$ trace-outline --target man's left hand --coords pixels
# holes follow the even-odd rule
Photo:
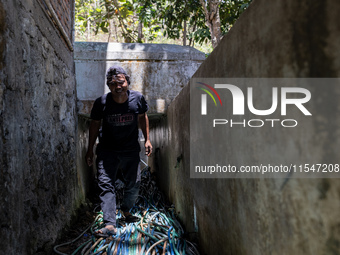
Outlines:
[[[152,146],[150,140],[147,140],[145,143],[145,154],[149,157],[151,155],[152,151]]]

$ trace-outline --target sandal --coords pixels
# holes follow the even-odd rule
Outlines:
[[[100,237],[107,238],[111,236],[116,234],[116,231],[114,230],[109,230],[108,228],[104,227],[105,228],[101,228],[101,229],[94,232],[94,234],[96,237]],[[100,230],[103,233],[99,233]]]

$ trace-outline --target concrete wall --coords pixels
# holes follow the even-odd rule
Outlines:
[[[93,101],[103,94],[109,92],[105,78],[106,70],[112,65],[119,65],[123,67],[131,77],[131,82],[130,89],[142,92],[149,104],[149,114],[163,114],[169,104],[187,82],[204,60],[205,54],[193,48],[174,45],[158,44],[118,43],[101,43],[77,42],[75,45],[75,59],[77,83],[77,87],[79,103],[79,112],[82,114],[89,114]]]
[[[168,107],[166,118],[160,118],[158,124],[153,126],[151,137],[155,150],[152,167],[157,169],[160,185],[175,205],[181,219],[185,224],[188,232],[195,233],[203,254],[340,254],[340,220],[338,216],[340,211],[340,179],[291,179],[282,187],[283,179],[190,179],[189,169],[190,153],[190,138],[195,134],[190,134],[189,117],[189,86],[186,86]],[[340,9],[340,3],[335,0],[317,1],[273,0],[275,1],[254,0],[247,11],[243,14],[229,33],[225,36],[220,44],[200,67],[193,77],[340,77],[340,25],[337,20]],[[339,138],[331,134],[338,134],[338,129],[334,129],[340,121],[338,111],[336,107],[332,111],[324,112],[325,119],[334,123],[329,127],[314,130],[314,135],[321,141],[320,147],[326,144],[333,144]],[[242,140],[226,141],[223,135],[219,136],[219,144],[227,143],[230,147],[235,148],[235,154],[225,154],[228,158],[238,155],[235,160],[248,162],[250,158],[261,154],[261,149],[257,148],[254,155],[244,154],[242,149],[252,145],[246,142],[249,134],[245,133]],[[301,154],[313,151],[313,148],[305,148],[300,135],[293,132],[291,139]],[[333,100],[339,93],[339,89],[330,90],[327,86],[318,90],[323,100],[329,98]],[[335,162],[339,162],[337,153],[331,152],[324,156]],[[280,146],[267,135],[267,146]],[[216,158],[216,153],[213,149],[209,157]],[[307,131],[311,132],[316,126],[312,126]],[[258,131],[258,137],[266,137]]]
[[[0,167],[0,249],[2,254],[51,254],[51,247],[63,227],[70,222],[71,216],[84,198],[84,194],[79,187],[76,165],[76,128],[77,124],[76,105],[76,90],[72,46],[66,40],[72,41],[71,33],[63,34],[63,28],[57,25],[64,19],[52,14],[48,6],[49,1],[17,0],[0,0],[0,7]],[[54,10],[55,14],[59,12],[68,13],[68,19],[64,24],[67,31],[71,32],[73,27],[73,1],[65,1],[62,10]]]

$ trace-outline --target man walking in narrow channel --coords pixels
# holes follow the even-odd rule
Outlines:
[[[96,150],[97,157],[98,183],[101,190],[100,198],[105,227],[97,231],[96,234],[104,236],[116,233],[116,200],[114,184],[116,180],[118,171],[121,170],[125,187],[123,201],[121,208],[125,217],[126,222],[131,222],[139,220],[128,212],[134,204],[138,196],[140,182],[136,179],[139,169],[140,156],[139,158],[140,146],[138,140],[138,124],[143,132],[145,140],[145,155],[150,156],[152,152],[152,147],[149,137],[149,123],[147,115],[148,105],[141,93],[128,89],[130,82],[130,78],[122,67],[113,66],[108,69],[106,76],[107,80],[107,84],[111,92],[96,99],[91,112],[91,122],[89,132],[89,142],[86,160],[89,166],[93,166],[93,149],[96,140],[99,134],[99,143]]]

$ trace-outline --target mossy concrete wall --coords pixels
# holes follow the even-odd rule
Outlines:
[[[71,217],[79,205],[85,198],[85,194],[80,187],[76,165],[77,120],[76,107],[76,92],[75,75],[72,45],[67,43],[67,39],[72,42],[71,32],[73,28],[73,1],[63,1],[63,8],[69,11],[63,14],[62,21],[58,20],[58,16],[53,16],[45,0],[0,0],[0,135],[1,139],[0,146],[0,248],[1,254],[52,254],[51,248],[65,226],[70,223]],[[64,26],[57,26],[58,22],[62,22]],[[63,35],[62,29],[69,31]],[[54,6],[59,5],[53,0]]]
[[[162,118],[152,127],[151,136],[154,148],[152,168],[156,169],[160,185],[175,205],[181,219],[190,235],[197,238],[202,254],[281,254],[340,254],[340,179],[291,179],[282,187],[282,179],[190,179],[189,167],[190,155],[190,120],[189,86],[186,86],[169,106],[166,117]],[[340,25],[338,18],[340,11],[340,2],[335,0],[318,1],[296,0],[254,0],[218,46],[200,67],[193,77],[247,77],[274,78],[281,77],[340,77]],[[228,143],[246,163],[249,155],[236,148],[247,147],[246,135],[238,145],[227,141],[221,135],[219,143]],[[339,112],[335,109],[324,118],[333,123],[339,123]],[[334,142],[328,128],[322,132],[322,144]],[[322,94],[334,97],[339,94],[339,89],[331,90],[326,86]],[[332,151],[332,160],[337,163],[340,159]],[[291,137],[299,145],[300,137]],[[276,144],[274,140],[267,144]],[[212,158],[217,156],[211,153]]]

